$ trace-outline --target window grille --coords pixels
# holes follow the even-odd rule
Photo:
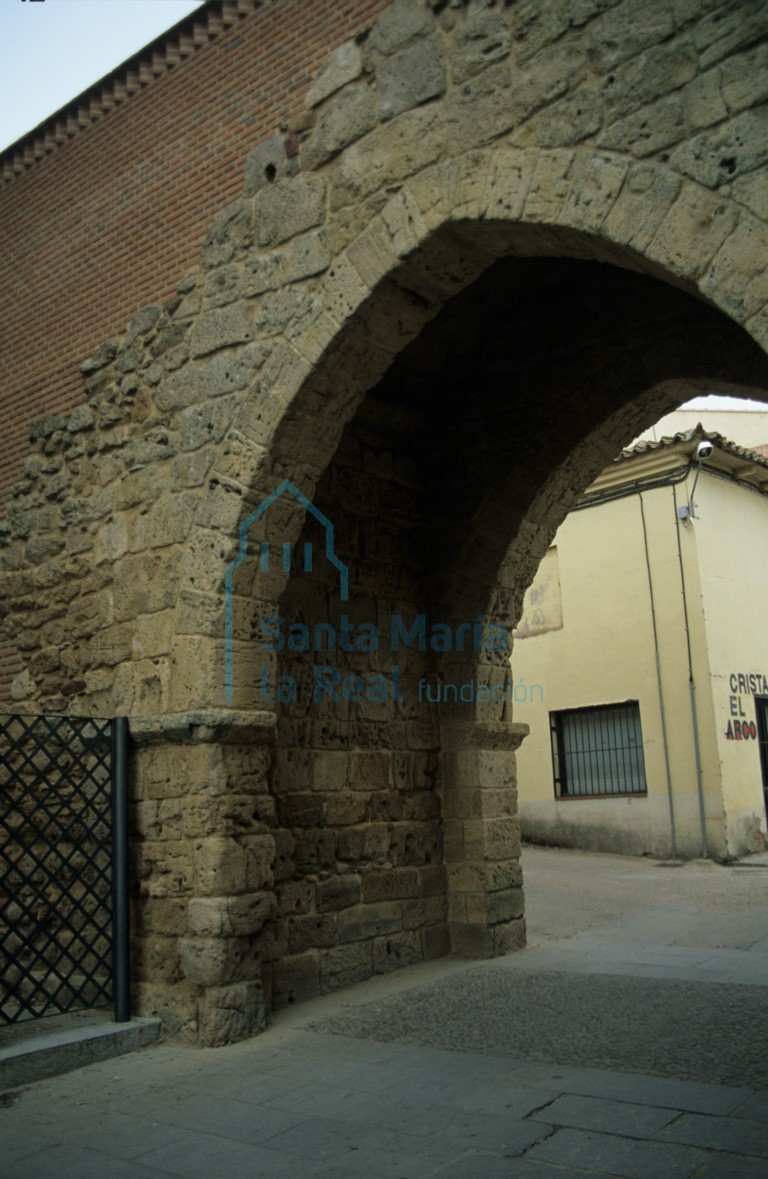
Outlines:
[[[620,704],[550,713],[555,788],[556,796],[563,798],[599,797],[647,794],[639,704],[631,701]]]

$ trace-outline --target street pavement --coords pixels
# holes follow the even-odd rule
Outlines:
[[[399,972],[277,1014],[266,1032],[248,1042],[204,1052],[173,1041],[0,1095],[0,1175],[3,1179],[199,1177],[203,1179],[428,1179],[567,1179],[614,1176],[636,1179],[767,1179],[768,1163],[768,859],[723,866],[700,861],[673,867],[650,860],[526,848],[524,858],[530,948],[487,964],[445,960]]]

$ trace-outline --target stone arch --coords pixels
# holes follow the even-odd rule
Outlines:
[[[429,168],[408,181],[369,222],[314,286],[309,303],[288,324],[253,397],[245,399],[231,425],[238,444],[222,443],[209,480],[222,505],[201,502],[180,583],[180,596],[197,593],[200,555],[216,550],[207,587],[216,586],[226,550],[210,541],[211,525],[219,537],[235,537],[244,508],[272,490],[282,471],[295,470],[294,454],[313,454],[303,465],[308,494],[327,465],[361,391],[376,385],[397,355],[444,304],[500,257],[566,257],[599,261],[655,277],[716,306],[764,347],[768,332],[759,304],[735,258],[768,247],[768,230],[730,199],[712,194],[665,168],[586,150],[500,149],[495,145]],[[174,702],[172,689],[168,705],[179,712],[216,698],[223,680],[221,653],[209,661],[213,676]],[[306,433],[313,433],[313,446],[306,446]]]
[[[237,552],[239,525],[285,477],[311,498],[365,399],[441,310],[501,261],[610,268],[677,295],[715,327],[704,366],[659,365],[618,404],[594,402],[573,446],[551,451],[549,466],[510,475],[527,484],[510,551],[487,551],[482,579],[489,598],[518,593],[559,513],[634,426],[677,401],[680,380],[729,380],[765,398],[765,277],[764,136],[758,114],[759,19],[739,3],[724,30],[711,3],[687,5],[681,14],[654,0],[651,19],[626,42],[627,10],[552,1],[540,15],[476,3],[420,5],[394,0],[366,42],[334,58],[320,80],[289,168],[280,136],[255,150],[247,165],[244,196],[218,216],[202,252],[200,269],[182,281],[176,305],[140,312],[121,341],[106,342],[85,364],[91,402],[74,413],[66,428],[40,426],[36,440],[43,456],[9,513],[8,622],[31,653],[20,695],[33,705],[94,712],[131,712],[136,752],[136,867],[142,882],[138,958],[140,1003],[213,1043],[244,1036],[264,1019],[264,985],[287,997],[330,983],[315,971],[322,929],[302,962],[288,924],[291,915],[318,917],[317,894],[308,900],[290,870],[292,837],[273,785],[281,719],[252,692],[250,620],[236,636],[240,694],[224,708],[224,571]],[[441,731],[446,876],[435,894],[454,908],[423,921],[437,953],[447,917],[454,927],[454,945],[474,953],[498,953],[519,942],[522,933],[510,752],[522,734],[505,718],[471,713]],[[282,541],[301,538],[303,512],[281,510],[272,525]],[[292,580],[274,568],[261,594],[267,607],[284,599]],[[69,484],[44,468],[49,455],[61,454]],[[718,365],[710,345],[721,337],[734,364]],[[425,864],[417,864],[418,901],[425,900]],[[60,502],[66,545],[48,504]],[[257,591],[244,581],[236,593],[247,604]],[[699,109],[709,101],[717,115],[707,121]]]

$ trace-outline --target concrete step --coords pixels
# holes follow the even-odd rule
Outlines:
[[[114,1023],[109,1013],[88,1011],[24,1021],[0,1028],[0,1092],[138,1050],[157,1041],[160,1035],[160,1020],[136,1017],[125,1023]]]

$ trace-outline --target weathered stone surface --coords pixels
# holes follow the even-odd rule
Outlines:
[[[716,188],[745,173],[753,171],[768,161],[768,105],[753,111],[747,111],[726,124],[711,131],[702,132],[676,149],[671,156],[671,164],[685,174],[709,188]]]
[[[273,965],[273,1001],[276,1008],[316,996],[320,991],[320,965],[317,951],[303,954],[286,956]]]
[[[238,984],[209,988],[205,991],[199,1014],[199,1042],[204,1046],[215,1047],[246,1038],[266,1027],[266,1007],[261,982],[248,982]]]
[[[374,90],[364,84],[345,87],[327,106],[320,115],[311,135],[301,150],[302,164],[309,169],[316,168],[340,152],[344,147],[358,139],[372,129],[378,121],[376,96]]]
[[[316,886],[316,906],[319,913],[330,912],[335,912],[358,904],[361,899],[361,876],[350,874],[332,876],[318,882]]]
[[[421,962],[424,957],[421,936],[415,931],[407,931],[374,940],[372,964],[375,973],[385,973]]]
[[[735,211],[714,194],[695,185],[689,185],[684,188],[656,234],[650,247],[653,257],[678,273],[687,277],[702,274],[715,253],[733,230],[737,220]]]
[[[325,913],[291,917],[287,918],[288,944],[288,953],[300,953],[308,949],[337,945],[339,938],[336,919],[332,914]]]
[[[470,10],[459,31],[457,42],[457,51],[452,59],[451,72],[453,82],[459,85],[486,69],[494,63],[507,57],[510,53],[512,38],[508,19],[503,12],[479,8]]]
[[[254,378],[270,354],[270,347],[261,340],[237,350],[237,354],[212,356],[208,361],[187,365],[165,378],[155,394],[155,402],[159,409],[165,411],[178,409],[245,388]]]
[[[372,947],[369,942],[362,942],[357,944],[340,946],[319,951],[319,979],[321,991],[328,992],[366,980],[373,974]]]
[[[363,67],[361,50],[355,41],[349,41],[334,51],[319,72],[313,85],[308,92],[305,102],[307,107],[311,108],[315,107],[344,86],[360,77]]]
[[[188,911],[188,928],[190,933],[205,938],[212,938],[246,936],[257,933],[272,912],[271,896],[263,891],[236,897],[195,897],[190,900]]]
[[[680,141],[685,136],[685,108],[682,98],[670,96],[640,110],[606,127],[600,134],[598,140],[599,147],[626,152],[639,158],[647,156]]]
[[[253,338],[253,329],[247,309],[242,304],[209,310],[194,325],[191,342],[191,354],[196,357],[207,355],[229,345],[247,342]]]
[[[601,84],[601,91],[614,119],[626,115],[639,108],[647,105],[667,94],[680,88],[696,77],[698,67],[697,54],[691,41],[682,40],[649,49],[606,77]]]
[[[666,40],[674,32],[674,18],[671,6],[661,5],[655,0],[641,0],[631,5],[631,15],[628,5],[624,3],[599,17],[589,25],[586,31],[587,50],[591,63],[598,72],[604,74],[616,68],[622,61],[635,56],[643,50]]]
[[[296,171],[296,162],[287,155],[283,136],[275,136],[255,148],[249,153],[246,163],[244,186],[244,195],[249,198],[262,189],[294,175]]]
[[[574,5],[569,5],[570,11],[559,5],[545,6],[534,0],[526,0],[518,6],[513,26],[513,32],[516,45],[516,55],[518,62],[523,63],[536,54],[566,31],[577,19],[573,11]]]
[[[415,38],[430,32],[433,24],[433,18],[427,6],[415,5],[409,0],[394,0],[391,4],[383,10],[370,36],[370,48],[384,54],[389,54]]]
[[[564,94],[574,86],[582,81],[586,72],[586,67],[583,50],[575,45],[564,45],[546,54],[546,60],[535,58],[516,76],[511,111],[515,123],[521,123],[541,107]]]
[[[254,201],[254,219],[256,239],[260,246],[276,245],[323,222],[325,215],[325,182],[321,177],[307,176],[298,176],[288,181],[280,181],[258,193]]]
[[[377,70],[377,85],[379,96],[379,113],[383,121],[444,94],[446,88],[446,66],[442,40],[437,36],[433,36],[381,62]]]

